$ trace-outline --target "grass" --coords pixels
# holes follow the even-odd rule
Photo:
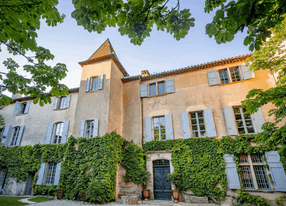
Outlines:
[[[0,206],[17,206],[28,205],[28,203],[23,203],[18,201],[18,200],[26,198],[24,197],[8,197],[4,196],[6,197],[0,197]]]
[[[38,202],[43,202],[53,200],[53,198],[38,197],[34,198],[28,199],[30,201],[40,203]]]

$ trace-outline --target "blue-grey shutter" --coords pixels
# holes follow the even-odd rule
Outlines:
[[[218,85],[219,83],[218,79],[217,72],[216,70],[211,70],[213,71],[207,71],[208,81],[210,86],[213,85]]]
[[[14,114],[18,114],[21,103],[18,101],[17,101],[15,105],[15,107],[13,113]]]
[[[103,74],[100,74],[98,78],[98,90],[101,89],[103,89]]]
[[[80,123],[79,133],[78,137],[83,137],[84,135],[84,130],[85,120],[81,120]]]
[[[25,111],[24,109],[24,114],[27,114],[29,112],[29,108],[31,103],[31,101],[28,101],[26,104]]]
[[[240,64],[242,75],[243,75],[243,79],[248,79],[256,77],[255,76],[253,70],[249,70],[249,66],[241,65]]]
[[[60,177],[61,163],[62,162],[58,163],[57,162],[56,169],[55,177],[54,181],[54,185],[58,185],[59,183]]]
[[[166,135],[166,139],[169,140],[173,139],[173,130],[172,119],[172,115],[170,114],[166,114],[165,117],[165,127]]]
[[[209,109],[207,109],[203,110],[204,114],[204,119],[206,128],[206,132],[208,137],[215,137],[217,136],[215,127],[213,115],[212,110],[210,107]]]
[[[5,178],[7,173],[7,169],[2,169],[0,177],[0,192],[1,190],[4,185]]]
[[[15,147],[16,146],[20,146],[20,143],[23,135],[24,127],[26,126],[22,125],[20,128],[19,134],[17,140]]]
[[[147,85],[148,84],[140,84],[140,97],[147,97],[148,96]]]
[[[10,124],[9,126],[5,127],[4,131],[2,135],[3,136],[5,136],[5,146],[8,147],[9,145],[10,138],[12,133],[13,128]]]
[[[54,98],[53,110],[56,110],[58,107],[58,102],[59,98],[55,97]]]
[[[227,129],[228,135],[237,135],[237,132],[236,125],[233,113],[233,109],[232,106],[226,106],[228,107],[223,107],[223,111],[225,120],[226,127]]]
[[[285,171],[284,171],[282,163],[280,161],[280,156],[278,153],[278,151],[271,151],[265,153],[266,159],[269,166],[269,168],[273,182],[274,182],[274,187],[276,191],[281,191],[286,192],[286,178]]]
[[[47,133],[46,136],[45,140],[45,144],[50,144],[51,143],[51,139],[53,128],[53,124],[51,121],[48,125]]]
[[[231,189],[239,189],[241,188],[239,179],[236,167],[236,165],[233,159],[233,155],[225,154],[223,156],[225,160],[226,166],[225,171],[227,178],[228,184],[228,188]]]
[[[257,134],[258,133],[259,133],[263,131],[261,128],[262,126],[265,122],[261,108],[259,108],[257,112],[253,114],[252,113],[252,118],[254,122]]]
[[[69,124],[69,120],[67,120],[66,122],[65,120],[63,127],[63,131],[62,135],[61,144],[62,144],[66,143],[68,132]]]
[[[43,184],[43,180],[46,164],[47,163],[41,163],[41,166],[38,173],[38,178],[36,184],[37,185],[42,185]]]
[[[70,106],[71,95],[69,93],[69,95],[65,97],[65,103],[64,108],[69,108]]]
[[[89,92],[90,86],[90,77],[88,77],[86,81],[86,83],[85,92]]]
[[[145,142],[153,141],[152,140],[152,131],[151,127],[152,129],[151,121],[151,117],[145,117]]]
[[[171,93],[175,92],[174,83],[174,79],[166,79],[166,87],[167,93]]]
[[[181,115],[182,127],[183,131],[183,135],[184,139],[190,138],[191,136],[190,130],[189,119],[188,112],[182,112]]]
[[[93,137],[97,137],[98,135],[99,121],[99,119],[94,119],[93,135]]]

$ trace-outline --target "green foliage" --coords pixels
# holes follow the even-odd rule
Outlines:
[[[142,148],[138,146],[131,142],[132,143],[125,141],[124,153],[123,158],[122,165],[126,170],[126,174],[124,178],[125,182],[133,182],[137,184],[141,184],[145,187],[147,183],[147,179],[150,175],[151,174],[147,173],[146,166],[146,161],[147,155]]]
[[[24,199],[26,197],[10,197],[0,196],[0,200],[1,206],[14,206],[29,205],[28,203],[19,202],[20,199]]]
[[[280,196],[280,197],[275,199],[275,203],[279,206],[283,206],[283,203],[281,202],[286,201],[286,195],[282,195],[284,196]]]
[[[167,180],[173,182],[171,183],[175,184],[176,189],[179,188],[180,180],[181,182],[181,177],[179,173],[175,172],[171,173],[170,172],[167,176]]]
[[[258,195],[251,195],[247,192],[244,191],[240,189],[238,191],[237,201],[241,203],[249,203],[253,204],[257,206],[270,206],[269,201],[266,199]]]
[[[29,0],[24,2],[20,0],[13,1],[6,1],[0,4],[1,11],[0,22],[0,53],[1,51],[1,45],[6,45],[10,54],[22,56],[27,59],[29,64],[24,66],[24,70],[31,77],[27,79],[26,75],[21,75],[17,73],[19,66],[13,59],[9,58],[3,62],[4,65],[8,71],[6,72],[0,72],[0,81],[2,79],[0,97],[0,105],[4,104],[9,105],[12,101],[12,99],[2,94],[6,90],[14,94],[19,93],[25,95],[29,95],[38,99],[33,103],[38,102],[42,106],[47,103],[51,103],[51,98],[46,93],[47,87],[52,87],[51,94],[58,97],[59,95],[64,96],[68,94],[68,88],[59,82],[66,76],[67,69],[65,64],[58,63],[55,67],[49,66],[44,62],[55,58],[48,49],[38,46],[36,41],[37,33],[36,31],[40,29],[40,20],[45,19],[48,26],[55,26],[59,23],[63,22],[64,15],[60,15],[56,7],[59,1],[55,0],[49,1]],[[35,55],[33,58],[26,55],[27,52],[31,52]]]

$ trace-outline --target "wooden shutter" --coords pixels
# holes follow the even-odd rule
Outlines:
[[[86,83],[85,92],[89,92],[90,86],[90,77],[88,77],[86,81]]]
[[[100,74],[98,78],[98,90],[101,89],[103,89],[103,74]]]
[[[24,114],[27,114],[29,112],[29,108],[31,103],[31,101],[27,101],[26,106],[24,112]]]
[[[94,125],[93,130],[94,128],[93,133],[93,137],[97,137],[98,135],[99,120],[100,119],[94,119]]]
[[[8,147],[9,145],[10,138],[12,133],[13,128],[10,124],[9,126],[5,127],[4,131],[2,135],[3,136],[5,136],[5,146]]]
[[[256,133],[259,133],[263,131],[261,128],[262,126],[265,122],[261,108],[259,108],[257,112],[253,114],[252,113],[252,118],[254,122],[256,130]]]
[[[191,138],[190,127],[189,123],[189,119],[188,112],[182,112],[181,115],[182,127],[183,131],[183,135],[184,139]]]
[[[147,85],[148,84],[140,84],[140,97],[147,97],[148,96]]]
[[[174,79],[166,79],[166,87],[167,93],[174,93],[175,92],[174,85]]]
[[[56,110],[58,107],[58,102],[59,98],[55,97],[54,100],[53,110]]]
[[[18,136],[17,141],[15,146],[20,146],[20,143],[23,135],[24,127],[26,126],[22,125],[20,128],[20,130]]]
[[[14,114],[18,114],[21,103],[18,101],[17,101],[15,105],[15,107],[13,113]]]
[[[232,106],[226,106],[228,107],[223,107],[223,110],[225,122],[228,134],[229,135],[237,135],[237,132],[236,125],[233,113],[233,110]]]
[[[63,127],[63,131],[62,135],[61,144],[62,144],[66,143],[67,139],[69,124],[69,120],[67,120],[66,122],[65,120]]]
[[[55,177],[54,181],[54,185],[58,185],[59,183],[60,177],[61,163],[62,162],[58,163],[57,162],[56,169]]]
[[[219,83],[218,79],[217,72],[216,70],[211,70],[213,71],[207,71],[208,81],[210,86],[213,85],[218,85]]]
[[[208,137],[215,137],[217,136],[215,127],[213,115],[212,110],[210,107],[209,109],[207,109],[203,110],[204,114],[204,118],[207,134]]]
[[[173,139],[173,130],[172,119],[172,115],[170,114],[166,114],[165,117],[165,127],[166,135],[166,139],[169,140]]]
[[[70,106],[71,95],[69,93],[69,95],[65,97],[65,103],[64,108],[69,108]]]
[[[240,64],[242,75],[243,75],[243,79],[248,79],[256,77],[255,76],[253,70],[249,70],[249,66],[241,65]]]
[[[152,131],[151,127],[152,129],[151,121],[151,117],[145,117],[145,143],[151,141],[152,141]]]
[[[38,173],[38,178],[36,184],[37,185],[42,185],[43,184],[43,180],[46,164],[47,163],[41,163],[41,166]]]
[[[240,189],[240,183],[236,167],[236,165],[233,159],[233,155],[225,154],[223,156],[225,160],[226,166],[225,171],[227,178],[228,184],[228,188],[231,189]]]
[[[4,184],[7,172],[7,169],[2,169],[0,176],[0,192],[2,188],[3,186],[4,188]]]
[[[53,127],[53,122],[50,122],[48,125],[47,133],[46,136],[45,140],[45,144],[50,144],[51,143],[51,139]]]
[[[286,178],[285,171],[284,171],[282,163],[280,161],[280,156],[278,153],[278,151],[269,151],[271,152],[266,152],[265,154],[271,175],[272,179],[274,183],[274,187],[276,191],[281,191],[286,192]]]
[[[81,120],[80,123],[79,133],[78,137],[83,137],[84,136],[84,132],[85,120]]]

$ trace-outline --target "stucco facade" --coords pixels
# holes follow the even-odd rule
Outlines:
[[[226,107],[230,108],[239,107],[251,89],[261,89],[266,90],[275,86],[275,79],[269,70],[261,70],[248,74],[243,66],[249,54],[208,63],[150,75],[148,71],[142,71],[141,75],[129,76],[119,61],[108,39],[88,60],[79,63],[82,67],[82,73],[79,88],[71,89],[69,102],[67,108],[63,108],[54,102],[62,100],[52,97],[52,104],[47,104],[42,107],[31,103],[27,113],[15,114],[15,106],[34,99],[27,97],[18,97],[9,105],[0,110],[0,114],[5,118],[6,128],[9,124],[13,128],[24,125],[18,146],[52,143],[53,139],[49,143],[48,136],[54,134],[52,130],[58,122],[68,122],[66,130],[67,138],[71,136],[79,137],[87,135],[88,123],[93,122],[93,136],[102,136],[107,132],[115,131],[128,141],[132,140],[136,144],[140,146],[145,142],[153,140],[158,136],[155,131],[155,121],[160,117],[165,118],[166,134],[160,134],[159,139],[193,138],[195,134],[191,120],[191,114],[202,111],[207,112],[212,119],[208,121],[205,115],[206,133],[216,138],[221,138],[227,135],[233,136],[235,132],[239,132],[237,127],[227,124]],[[151,199],[154,198],[153,187],[153,169],[152,164],[154,160],[165,159],[171,161],[171,151],[148,153],[147,169],[151,174],[147,186],[151,191]],[[117,195],[132,191],[140,192],[140,185],[122,183],[125,170],[119,165],[117,181]],[[3,189],[8,194],[24,194],[25,183],[17,183],[21,185],[21,189],[8,177]],[[269,104],[262,107],[259,114],[265,122],[274,122],[273,117],[268,117],[268,111],[274,107]],[[261,123],[258,119],[252,118],[255,133],[259,132]],[[222,71],[228,74],[229,82],[223,84]],[[235,68],[240,79],[236,82],[232,73]],[[11,141],[11,137],[6,137],[4,141]],[[171,173],[173,170],[172,164],[170,165]],[[210,74],[215,74],[215,80]],[[11,129],[10,135],[15,130]],[[281,121],[280,125],[286,123]]]

